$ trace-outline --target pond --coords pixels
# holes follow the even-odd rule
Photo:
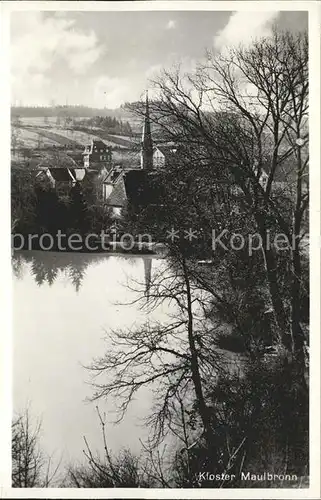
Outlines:
[[[146,321],[146,312],[142,311],[137,304],[127,304],[137,298],[137,292],[130,290],[127,285],[133,280],[140,282],[148,296],[148,284],[152,272],[165,264],[164,260],[150,257],[101,254],[26,252],[16,252],[13,258],[14,292],[13,376],[14,386],[14,411],[23,411],[28,405],[32,416],[42,418],[42,431],[41,444],[48,454],[63,455],[63,462],[82,460],[85,435],[93,450],[102,448],[100,429],[95,407],[96,403],[85,401],[94,393],[89,383],[89,372],[83,366],[90,364],[94,357],[102,355],[108,346],[104,337],[109,329],[130,328]],[[110,423],[107,428],[108,446],[115,451],[126,446],[137,452],[140,447],[140,438],[146,437],[146,430],[142,424],[142,420],[150,410],[152,394],[143,388],[131,405],[123,421],[117,427]],[[113,401],[101,402],[97,404],[102,412],[106,412],[108,421],[112,422],[115,418]],[[168,311],[165,305],[152,312],[154,319],[161,320]]]

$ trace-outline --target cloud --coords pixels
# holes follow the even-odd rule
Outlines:
[[[67,65],[74,74],[84,74],[92,64],[96,62],[102,53],[102,49],[94,32],[83,32],[75,27],[75,21],[64,16],[46,16],[41,12],[17,12],[13,14],[11,30],[12,34],[11,47],[11,73],[14,87],[12,92],[16,93],[22,85],[30,85],[31,80],[34,80],[36,74],[39,81],[41,75],[46,82],[50,72],[55,63]]]
[[[128,79],[116,77],[101,76],[93,81],[94,97],[93,101],[91,100],[89,104],[97,107],[101,107],[105,106],[111,109],[119,107],[122,104],[127,101],[132,101],[139,98],[139,93],[138,89],[142,90],[138,82],[134,82],[133,80],[129,83]]]
[[[177,24],[175,20],[169,20],[166,26],[166,29],[170,30],[171,29],[175,29]]]
[[[157,78],[161,73],[164,67],[162,64],[155,64],[151,66],[145,71],[145,76],[147,80],[150,80],[157,79]]]
[[[222,49],[227,46],[240,44],[249,45],[254,39],[270,35],[272,25],[279,13],[277,12],[267,12],[263,11],[259,12],[237,11],[232,13],[226,25],[214,38],[214,46],[218,49]]]
[[[51,80],[42,73],[30,73],[27,80],[15,77],[12,78],[12,96],[11,100],[13,104],[28,104],[34,106],[48,105],[48,95],[50,94],[52,86],[51,85]]]

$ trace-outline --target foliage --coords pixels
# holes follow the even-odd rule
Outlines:
[[[176,454],[174,467],[176,479],[181,487],[213,487],[210,481],[197,482],[198,471],[211,470],[220,473],[234,474],[236,478],[233,482],[221,480],[217,483],[217,487],[253,487],[254,483],[245,483],[240,481],[242,471],[253,471],[257,474],[269,471],[275,474],[294,474],[298,476],[305,474],[308,461],[308,397],[301,387],[292,382],[298,377],[281,353],[273,353],[246,365],[243,374],[221,375],[215,385],[209,392],[208,397],[212,403],[211,410],[215,415],[217,423],[214,433],[216,446],[219,450],[219,462],[213,461],[213,454],[203,441],[199,441],[183,453]],[[271,482],[268,487],[275,487],[275,483]]]
[[[271,321],[277,337],[300,364],[302,376],[305,368],[304,347],[307,339],[300,320],[300,298],[302,294],[302,254],[299,247],[307,226],[302,222],[308,206],[309,196],[306,180],[309,159],[307,124],[308,102],[308,43],[306,34],[292,35],[275,31],[272,37],[261,39],[248,48],[234,48],[218,53],[208,52],[207,57],[194,74],[185,75],[177,68],[165,72],[154,82],[157,96],[149,105],[153,123],[162,130],[164,139],[176,144],[178,151],[172,184],[165,182],[171,194],[169,204],[165,204],[166,209],[173,207],[168,213],[174,213],[179,228],[186,219],[202,230],[212,227],[222,222],[235,228],[233,212],[236,208],[249,223],[245,236],[256,231],[262,239],[262,261],[268,295],[267,309],[271,309]],[[289,243],[286,255],[289,265],[284,267],[285,259],[275,246],[267,244],[267,234],[274,236],[280,231]],[[290,187],[285,198],[277,195],[276,187],[280,185]],[[134,105],[132,110],[141,115],[142,106]],[[222,214],[218,205],[221,197]],[[262,174],[266,176],[263,185]]]
[[[36,196],[34,188],[34,178],[35,174],[33,170],[18,167],[18,168],[11,168],[11,215],[12,227],[15,232],[22,233],[34,230],[34,222],[36,206]]]
[[[48,233],[55,237],[59,230],[64,234],[76,233],[84,236],[92,232],[99,234],[110,225],[110,214],[105,208],[101,199],[97,198],[97,187],[93,182],[85,183],[83,187],[77,182],[70,190],[66,196],[59,196],[57,192],[46,179],[40,180],[36,179],[36,173],[34,169],[19,167],[12,167],[11,172],[11,215],[13,232],[25,235]]]
[[[111,134],[130,135],[132,134],[132,130],[129,122],[125,122],[118,120],[114,117],[106,116],[94,116],[94,117],[83,120],[78,121],[78,124],[88,127],[88,128],[93,127],[105,130],[106,131]]]

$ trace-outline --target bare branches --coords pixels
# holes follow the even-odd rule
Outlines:
[[[102,458],[98,452],[94,453],[86,437],[83,437],[85,445],[83,453],[87,463],[77,466],[70,466],[68,470],[68,477],[67,482],[68,486],[97,488],[116,487],[152,487],[152,481],[147,472],[147,468],[142,461],[140,456],[136,456],[126,449],[121,450],[114,456],[109,449],[107,444],[106,423],[106,415],[102,415],[98,407],[96,409],[100,425],[104,452]]]
[[[39,420],[33,425],[28,408],[24,414],[17,417],[12,424],[12,483],[13,487],[48,487],[52,485],[58,473],[61,464],[62,458],[55,464],[53,464],[53,456],[46,456],[44,452],[40,447],[40,443],[41,421]]]
[[[275,31],[272,37],[259,40],[249,48],[240,47],[218,54],[208,52],[206,60],[193,76],[186,78],[178,72],[166,72],[156,83],[160,98],[155,101],[154,115],[159,117],[158,125],[162,125],[162,119],[166,116],[166,132],[173,141],[184,146],[186,153],[185,169],[201,172],[208,181],[208,186],[220,179],[237,186],[243,195],[243,200],[256,223],[259,232],[263,239],[272,222],[275,228],[279,226],[290,242],[301,237],[303,215],[307,208],[307,184],[305,180],[308,165],[306,148],[307,142],[308,83],[308,44],[306,35],[294,35]],[[276,281],[275,270],[275,254],[264,248],[264,260],[277,328],[288,332],[283,339],[288,339],[290,326]],[[284,210],[284,198],[275,197],[275,189],[280,185],[289,195],[287,199],[288,209]],[[294,255],[299,249],[293,249],[292,262],[298,276],[300,256]],[[299,331],[297,320],[295,329]],[[297,336],[293,331],[292,321],[292,336]],[[296,188],[290,189],[292,183]],[[206,106],[212,107],[210,112]]]
[[[101,357],[97,359],[88,367],[92,376],[91,382],[95,392],[91,399],[112,398],[117,406],[118,422],[122,419],[129,405],[142,386],[154,391],[154,409],[146,421],[154,433],[154,443],[160,442],[168,431],[176,406],[178,395],[189,391],[197,402],[203,398],[200,409],[205,423],[207,418],[206,404],[202,392],[202,385],[208,374],[219,368],[219,356],[215,355],[211,342],[213,326],[208,327],[204,318],[205,311],[210,305],[210,297],[197,284],[190,280],[184,257],[177,254],[169,268],[156,275],[151,282],[149,299],[152,303],[152,309],[166,300],[166,307],[173,300],[176,306],[166,320],[161,322],[152,319],[144,324],[125,330],[108,332],[106,338],[108,342],[108,351]]]

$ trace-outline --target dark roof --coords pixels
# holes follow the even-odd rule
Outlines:
[[[129,170],[124,176],[124,181],[127,197],[129,201],[135,203],[139,203],[142,197],[147,177],[146,171],[140,170]]]
[[[107,206],[119,207],[123,207],[127,201],[127,197],[124,182],[122,178],[115,186],[106,202]]]
[[[108,148],[107,144],[106,144],[101,140],[93,140],[93,147],[102,148]]]
[[[163,195],[163,189],[162,184],[159,179],[159,175],[156,171],[150,172],[142,170],[131,170],[124,175],[124,183],[127,197],[129,202],[137,206],[146,206],[159,203]]]
[[[96,170],[86,169],[86,172],[84,177],[82,181],[82,184],[86,184],[89,183],[90,185],[96,180],[98,176],[98,172]]]
[[[80,166],[81,167],[75,168],[77,169],[72,169],[70,168],[69,170],[72,175],[76,180],[81,181],[85,178],[86,174],[86,170],[85,168]],[[82,174],[82,178],[80,175],[78,174]]]
[[[57,168],[50,168],[49,170],[53,178],[57,181],[67,181],[69,182],[73,180],[68,170],[69,169]]]
[[[119,178],[123,171],[121,170],[123,169],[118,169],[112,168],[107,174],[103,181],[103,183],[108,183],[115,184],[119,179]]]

